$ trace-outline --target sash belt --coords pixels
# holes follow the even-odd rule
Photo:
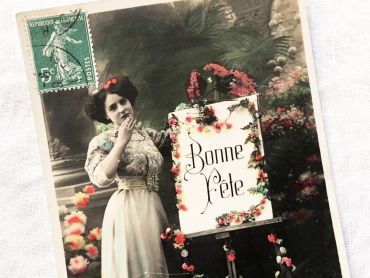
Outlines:
[[[122,176],[118,177],[117,182],[119,191],[120,190],[129,190],[146,189],[149,191],[158,191],[159,189],[158,176],[156,175],[150,175],[148,176]]]

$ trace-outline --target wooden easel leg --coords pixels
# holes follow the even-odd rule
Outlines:
[[[235,263],[235,259],[231,260],[228,258],[230,250],[228,249],[224,249],[225,253],[226,261],[228,268],[228,276],[225,277],[228,278],[238,278]],[[230,245],[230,233],[228,232],[224,232],[222,233],[216,234],[215,236],[217,240],[221,239],[225,239],[225,246],[229,247]],[[235,256],[235,252],[233,249],[234,254]],[[240,275],[239,278],[241,277]]]

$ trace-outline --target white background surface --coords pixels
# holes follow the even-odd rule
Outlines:
[[[370,266],[368,259],[370,248],[370,161],[370,31],[370,2],[362,0],[309,0],[307,3],[313,49],[326,134],[337,199],[352,277],[357,278],[369,278]],[[0,142],[1,149],[0,162],[0,207],[1,211],[0,242],[0,278],[25,277],[29,278],[56,277],[56,271],[53,253],[53,248],[41,167],[27,84],[16,26],[15,16],[16,12],[82,2],[81,1],[67,0],[52,1],[40,0],[0,0],[0,85],[1,89],[0,108],[1,113],[0,128],[1,133]]]

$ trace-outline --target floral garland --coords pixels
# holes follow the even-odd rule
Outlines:
[[[248,167],[251,168],[258,169],[257,177],[256,178],[257,182],[256,186],[249,189],[248,191],[252,194],[263,194],[264,198],[268,198],[268,189],[269,183],[267,174],[264,169],[265,169],[265,160],[262,154],[261,149],[261,141],[258,135],[259,132],[258,123],[260,116],[258,112],[254,103],[250,103],[248,99],[244,99],[237,104],[231,106],[227,109],[232,113],[236,108],[241,107],[247,108],[252,116],[253,120],[242,129],[251,131],[245,141],[245,144],[250,143],[254,144],[254,149],[250,155],[250,159],[248,163]]]
[[[283,241],[282,239],[278,239],[276,235],[274,234],[270,234],[267,236],[267,240],[274,245],[276,256],[276,261],[279,265],[281,269],[275,272],[275,277],[285,277],[284,274],[285,273],[289,272],[293,272],[297,269],[293,263],[291,258],[287,256],[287,249],[283,246],[281,245]]]
[[[180,254],[184,261],[181,266],[182,269],[192,274],[194,273],[195,267],[191,262],[190,264],[188,247],[190,246],[189,240],[186,238],[185,234],[180,231],[180,229],[174,229],[168,228],[162,233],[161,234],[161,239],[167,241],[171,241],[173,246],[175,249],[180,251]]]
[[[66,253],[66,259],[69,259],[68,270],[74,275],[78,275],[84,273],[88,268],[89,264],[93,261],[97,261],[99,254],[101,235],[101,228],[97,227],[90,230],[88,234],[85,233],[85,226],[87,222],[87,216],[80,210],[71,211],[71,212],[64,217],[64,242]],[[79,209],[87,208],[91,195],[95,193],[95,186],[91,184],[84,187],[82,192],[76,192],[72,198],[72,201],[76,208]],[[68,209],[64,206],[60,206],[60,214],[66,214]]]
[[[217,227],[230,226],[239,225],[246,222],[255,221],[255,217],[261,215],[263,208],[264,210],[264,206],[266,203],[266,199],[262,199],[259,204],[249,207],[251,208],[247,211],[242,211],[240,212],[236,211],[232,211],[228,213],[225,213],[220,216],[216,217]]]

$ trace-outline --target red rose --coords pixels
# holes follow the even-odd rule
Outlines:
[[[227,259],[229,262],[233,262],[236,258],[235,253],[234,251],[229,251],[227,255]]]
[[[161,235],[161,239],[165,240],[169,240],[170,239],[170,235],[168,233],[165,232],[161,233],[160,237]]]
[[[168,120],[168,123],[170,126],[175,125],[177,124],[177,120],[174,118],[172,118]]]
[[[241,213],[241,215],[242,217],[247,218],[248,217],[248,213],[244,211]]]
[[[222,123],[215,123],[214,126],[214,128],[216,132],[220,132],[222,128]]]
[[[172,154],[174,158],[178,159],[180,157],[180,153],[178,151],[174,151]]]
[[[256,208],[253,213],[253,214],[256,218],[257,216],[261,215],[261,210],[257,208]]]
[[[218,222],[218,224],[222,226],[225,225],[225,221],[223,219],[219,219]]]
[[[267,178],[267,174],[262,171],[261,169],[258,173],[257,179],[261,180],[259,181],[263,181]]]
[[[176,187],[176,194],[182,194],[182,189],[180,187]]]
[[[276,239],[277,239],[275,234],[269,234],[268,237],[267,236],[269,242],[272,243],[276,243]]]
[[[226,123],[226,128],[229,129],[233,126],[232,125],[231,123]]]
[[[181,232],[180,232],[176,235],[175,239],[175,243],[181,245],[183,245],[184,244],[186,239],[185,235]]]
[[[171,136],[170,134],[170,140],[174,143],[178,142],[177,141],[177,139],[176,135],[172,134]]]
[[[292,259],[287,257],[283,257],[282,262],[283,263],[285,263],[287,267],[290,267],[292,264]]]
[[[180,203],[182,204],[178,204],[178,209],[182,211],[187,211],[187,208],[184,204]]]
[[[262,155],[258,153],[257,155],[256,153],[255,159],[256,161],[260,161],[263,160],[263,156]]]
[[[176,175],[178,175],[180,172],[180,168],[176,166],[173,166],[171,170],[172,173]]]
[[[195,265],[189,265],[187,269],[189,272],[194,272],[195,267],[193,266]]]
[[[203,128],[204,130],[203,125],[202,127],[201,125],[197,127],[197,129],[199,132],[203,132]]]
[[[192,122],[192,117],[191,116],[187,116],[185,119],[188,123]]]
[[[84,187],[83,192],[88,193],[86,194],[91,194],[95,193],[95,189],[94,185],[90,184],[92,185],[88,185]]]

